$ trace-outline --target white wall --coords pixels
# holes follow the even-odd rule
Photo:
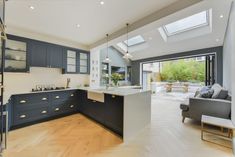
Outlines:
[[[224,44],[223,57],[223,73],[224,71],[223,77],[224,85],[228,90],[229,88],[230,93],[232,93],[233,99],[234,101],[235,97],[235,75],[235,11],[234,2],[231,11],[229,22],[226,35]],[[233,100],[232,108],[232,119],[235,124],[235,105]]]
[[[92,49],[90,52],[90,87],[94,88],[98,88],[100,85],[100,50],[98,50]]]
[[[224,69],[223,68],[224,72],[223,78],[224,82],[224,86],[229,89],[232,95],[232,120],[235,125],[235,8],[234,1],[232,7],[232,8],[226,35],[224,45],[223,55],[224,59],[223,63]],[[233,150],[235,150],[235,137],[233,137]]]
[[[31,69],[30,67],[30,73],[5,73],[4,76],[5,91],[4,94],[4,103],[6,103],[12,94],[24,93],[31,92],[32,88],[35,88],[36,85],[46,85],[55,84],[56,86],[65,87],[67,78],[71,78],[70,86],[71,88],[75,88],[81,85],[88,84],[89,84],[89,75],[75,74],[62,74],[62,73],[61,69],[32,67]]]

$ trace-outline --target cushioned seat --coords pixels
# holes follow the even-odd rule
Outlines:
[[[190,118],[198,121],[202,121],[201,120],[202,115],[206,115],[211,116],[228,119],[230,119],[231,107],[231,98],[228,94],[228,90],[223,89],[220,85],[216,84],[211,87],[212,88],[204,87],[200,92],[196,92],[195,97],[193,98],[189,98],[189,102],[188,105],[184,103],[180,105],[180,109],[182,110],[182,122],[184,122],[185,118]],[[213,89],[212,91],[214,91],[213,94],[209,93],[210,98],[206,98],[204,97],[208,97],[208,94],[204,95],[205,93],[204,89],[208,90]]]

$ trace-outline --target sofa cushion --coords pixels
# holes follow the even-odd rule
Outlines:
[[[195,93],[195,98],[211,98],[211,97],[213,94],[213,89],[212,91],[211,86],[205,86],[203,87]]]
[[[216,99],[226,99],[228,96],[228,90],[222,89]]]
[[[222,89],[222,87],[218,84],[217,83],[215,84],[210,88],[214,90],[214,92],[211,98],[216,99],[220,93]]]
[[[210,89],[206,91],[202,91],[200,94],[202,98],[211,98],[214,92],[214,90],[212,89]]]

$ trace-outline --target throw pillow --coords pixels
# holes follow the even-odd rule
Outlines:
[[[215,84],[210,88],[214,90],[214,92],[212,96],[212,99],[216,99],[220,93],[222,89],[222,88],[219,84]]]
[[[209,91],[202,91],[200,94],[202,98],[211,98],[214,92],[214,90],[212,89],[207,90]]]
[[[226,99],[228,96],[228,90],[222,89],[216,99]]]

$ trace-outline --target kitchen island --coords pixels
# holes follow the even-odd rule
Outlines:
[[[149,91],[138,89],[111,88],[107,89],[103,88],[96,89],[88,88],[79,88],[79,93],[82,104],[80,108],[80,112],[85,115],[96,121],[106,127],[118,134],[122,137],[124,142],[126,142],[134,137],[150,123],[151,119],[151,92]]]

